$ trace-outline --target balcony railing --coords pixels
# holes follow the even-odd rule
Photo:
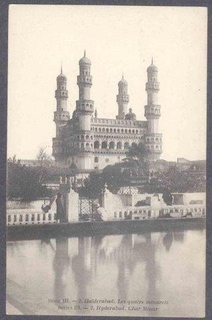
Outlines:
[[[52,224],[57,223],[56,214],[57,213],[53,213],[33,212],[22,212],[26,210],[20,209],[16,209],[18,210],[8,210],[7,215],[7,225],[19,225],[46,224]]]

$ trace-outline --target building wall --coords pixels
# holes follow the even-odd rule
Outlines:
[[[119,162],[123,159],[126,158],[126,155],[116,154],[117,155],[107,153],[103,154],[94,153],[93,160],[93,169],[102,169],[108,165],[112,165]]]
[[[128,113],[128,104],[129,100],[128,89],[128,84],[124,77],[118,82],[118,95],[115,97],[118,105],[118,114],[115,119],[97,118],[97,111],[94,112],[94,101],[90,97],[90,92],[92,85],[91,62],[86,56],[86,52],[84,52],[84,57],[79,60],[79,74],[77,77],[77,84],[79,88],[79,98],[76,102],[76,108],[73,114],[73,118],[69,121],[69,114],[67,110],[68,91],[66,90],[67,80],[66,76],[62,72],[57,78],[57,89],[55,92],[55,97],[57,101],[57,110],[55,113],[54,120],[56,124],[56,138],[53,138],[53,154],[58,165],[68,167],[73,162],[79,170],[89,169],[101,169],[110,164],[114,164],[126,157],[126,152],[133,143],[145,143],[150,152],[150,160],[154,161],[159,158],[162,151],[162,136],[159,132],[160,104],[158,106],[158,100],[159,82],[157,81],[158,73],[157,67],[152,64],[147,68],[147,81],[146,85],[147,99],[147,104],[144,108],[145,112],[146,121],[142,121],[136,120],[136,116],[130,108]]]

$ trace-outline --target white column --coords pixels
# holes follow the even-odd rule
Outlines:
[[[66,215],[68,222],[75,222],[79,221],[78,207],[79,203],[79,197],[78,193],[76,193],[72,188],[69,193],[66,194]]]

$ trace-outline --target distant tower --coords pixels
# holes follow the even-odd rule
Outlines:
[[[159,119],[161,115],[160,110],[161,106],[158,103],[159,82],[158,81],[158,71],[157,67],[153,63],[153,58],[151,65],[147,68],[147,72],[148,82],[146,83],[147,99],[147,104],[145,107],[145,116],[147,120],[148,125],[146,137],[146,145],[150,152],[150,160],[154,161],[160,158],[162,151],[162,135],[159,131]]]
[[[120,119],[124,119],[126,114],[128,113],[128,105],[129,101],[128,88],[128,84],[126,80],[125,80],[123,75],[122,74],[122,79],[119,81],[118,86],[118,93],[116,101],[117,101],[118,105],[118,116],[115,118]]]
[[[65,75],[64,75],[62,71],[62,66],[60,75],[58,75],[57,80],[57,88],[55,92],[55,96],[57,103],[57,108],[55,112],[54,113],[54,121],[56,125],[56,138],[53,138],[53,155],[55,158],[56,162],[60,161],[63,159],[63,155],[62,134],[62,128],[67,122],[70,118],[69,112],[67,110],[67,106],[68,92],[66,88],[67,84],[67,79]]]
[[[81,169],[87,169],[91,168],[91,155],[93,148],[93,143],[92,139],[93,137],[91,133],[91,117],[93,116],[94,108],[94,101],[90,99],[90,91],[92,84],[92,77],[90,74],[91,61],[86,57],[86,52],[84,52],[84,57],[79,60],[79,71],[80,73],[77,78],[77,82],[79,89],[79,100],[76,101],[76,109],[78,116],[79,121],[78,130],[81,135],[79,151],[79,160],[78,167]]]

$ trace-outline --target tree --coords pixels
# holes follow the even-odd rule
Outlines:
[[[143,142],[138,143],[140,144],[133,143],[131,147],[130,147],[126,153],[126,155],[128,158],[136,160],[143,163],[148,161],[149,150],[148,150]]]
[[[7,164],[16,164],[21,160],[17,160],[16,155],[12,155],[14,156],[11,158],[12,157],[8,158],[7,162],[9,163]]]
[[[44,147],[40,147],[37,154],[37,160],[39,160],[39,163],[41,167],[48,167],[52,165],[53,164],[53,160],[50,155],[47,154],[45,150],[46,150],[47,147],[43,148]]]
[[[167,193],[172,192],[178,192],[182,193],[187,192],[205,192],[205,179],[204,174],[197,174],[199,173],[193,174],[195,173],[189,170],[181,172],[176,166],[171,166],[164,172],[159,172],[157,173],[157,177],[150,180],[150,183],[148,192],[152,193],[157,192]]]
[[[125,186],[129,186],[131,183],[131,179],[139,178],[144,180],[148,179],[149,173],[148,151],[143,143],[137,144],[133,144],[126,153],[126,158],[121,162],[117,163],[113,165],[109,165],[103,169],[102,173],[91,173],[88,178],[84,182],[84,186],[78,190],[80,195],[92,198],[99,198],[103,192],[105,184],[112,193],[116,193],[121,187]]]
[[[79,195],[84,197],[88,197],[91,199],[96,199],[100,197],[104,189],[105,181],[104,181],[102,173],[99,173],[94,172],[90,173],[89,177],[84,180],[84,185],[80,188],[78,189]]]
[[[102,174],[104,182],[106,183],[108,188],[111,192],[115,193],[123,186],[129,185],[128,184],[128,182],[129,180],[126,173],[127,168],[129,168],[129,163],[123,162],[112,165],[110,165],[104,168]]]
[[[133,164],[134,162],[134,166],[137,166],[137,171],[139,175],[143,176],[143,178],[148,178],[149,176],[149,157],[150,151],[148,150],[143,142],[138,143],[140,144],[133,143],[132,145],[126,153],[126,157],[125,161],[131,162]]]
[[[15,198],[19,198],[23,201],[30,201],[35,200],[41,197],[51,196],[51,192],[47,188],[43,186],[40,180],[38,168],[36,167],[31,167],[23,166],[17,161],[11,161],[11,159],[8,159],[8,168],[7,191],[7,195],[9,199]],[[13,160],[15,159],[13,156]]]
[[[45,151],[47,147],[44,148],[40,147],[37,155],[37,159],[39,162],[39,166],[37,168],[37,173],[39,178],[39,182],[42,183],[46,180],[47,176],[47,172],[46,168],[52,166],[53,162],[52,158]]]

